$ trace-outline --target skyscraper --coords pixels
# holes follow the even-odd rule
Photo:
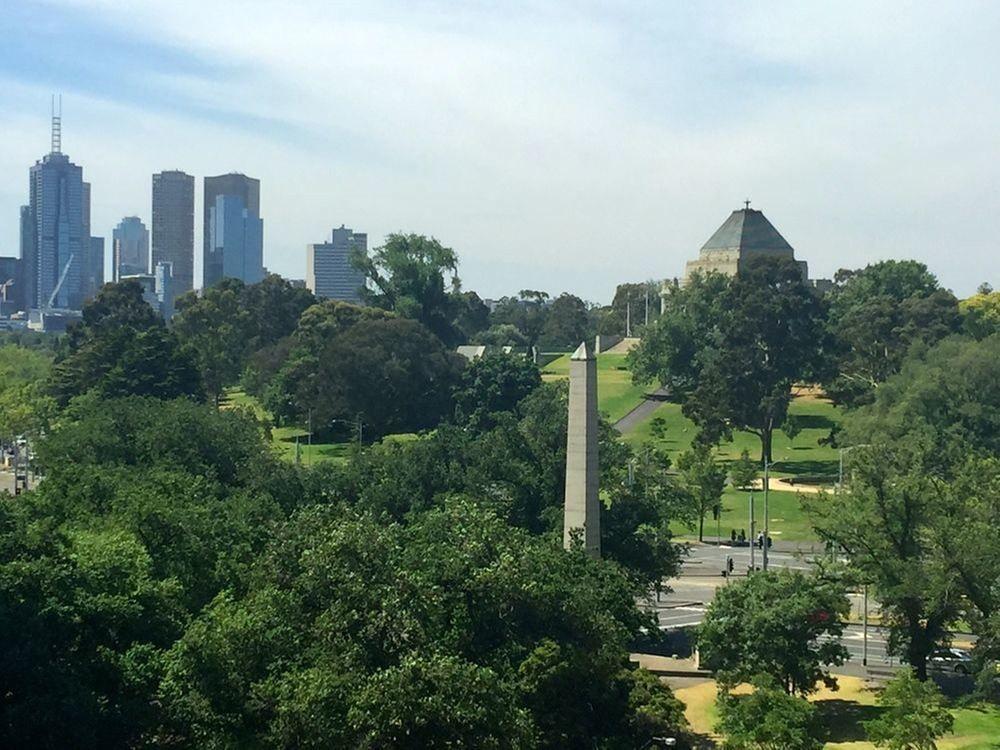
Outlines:
[[[61,116],[52,111],[52,150],[30,169],[29,186],[30,238],[21,239],[30,243],[27,259],[32,267],[24,276],[32,278],[30,288],[26,286],[25,306],[37,308],[58,308],[78,310],[82,307],[82,268],[89,253],[89,237],[84,238],[84,191],[81,167],[74,164],[61,151]]]
[[[105,254],[105,238],[92,236],[89,239],[89,250],[88,265],[85,271],[85,285],[84,295],[85,299],[92,299],[104,284],[105,278],[104,260]]]
[[[113,261],[114,277],[117,282],[124,276],[139,274],[145,274],[149,272],[149,235],[144,223],[137,217],[133,216],[124,218],[113,231]]]
[[[248,284],[256,283],[262,280],[264,275],[263,260],[263,224],[260,218],[246,207],[241,196],[225,194],[217,196],[209,212],[209,223],[211,256],[215,265],[221,264],[218,278],[210,281],[206,271],[205,288],[224,278],[237,278]]]
[[[350,256],[356,251],[367,253],[367,235],[342,226],[332,231],[330,242],[307,245],[307,272],[306,285],[318,298],[343,300],[354,303],[361,303],[361,290],[365,281],[365,274],[353,267]]]
[[[216,283],[225,275],[224,270],[225,262],[217,247],[213,245],[211,212],[217,208],[217,198],[221,196],[233,196],[241,199],[243,208],[249,217],[260,219],[260,181],[238,173],[231,173],[223,175],[204,178],[203,236],[203,264],[204,286],[206,288]]]
[[[37,244],[35,240],[31,206],[21,206],[20,211],[20,277],[18,281],[20,285],[19,298],[24,310],[36,307],[37,289]]]
[[[172,263],[166,261],[161,261],[155,264],[154,272],[156,296],[159,302],[159,311],[164,318],[169,321],[174,316],[174,304],[176,293],[176,289],[174,284]]]
[[[174,170],[154,174],[152,178],[152,257],[151,264],[154,269],[161,263],[169,263],[173,270],[172,282],[174,293],[178,295],[193,289],[194,219],[194,177],[183,172]]]

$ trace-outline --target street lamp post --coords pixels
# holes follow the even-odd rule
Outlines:
[[[754,497],[752,489],[751,489],[749,497],[749,513],[750,517],[749,522],[750,561],[750,571],[755,573],[755,539],[754,535],[755,529],[754,504]]]
[[[866,583],[863,590],[863,651],[862,662],[863,666],[867,666],[868,654],[868,584]]]
[[[764,463],[764,476],[763,480],[764,500],[764,521],[762,549],[762,567],[764,571],[768,570],[769,523],[769,466],[770,462],[765,454]]]

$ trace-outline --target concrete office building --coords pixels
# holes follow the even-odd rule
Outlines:
[[[194,224],[194,177],[182,171],[173,170],[152,175],[151,265],[154,270],[161,263],[169,263],[172,268],[173,287],[177,296],[193,289]]]
[[[211,282],[206,270],[205,288],[224,278],[237,278],[248,284],[260,282],[264,278],[263,255],[263,222],[256,213],[248,208],[239,195],[217,195],[209,213],[209,235],[212,261],[220,275]]]
[[[361,303],[361,291],[365,281],[364,273],[356,269],[351,262],[351,256],[356,252],[367,253],[367,234],[357,233],[343,226],[333,230],[329,243],[307,245],[307,272],[306,285],[319,299],[334,299],[357,303]]]
[[[147,228],[138,217],[133,216],[124,218],[113,231],[113,267],[115,280],[121,280],[123,277],[149,273],[149,234]]]
[[[223,175],[204,177],[203,232],[203,286],[207,288],[215,284],[226,275],[224,269],[225,264],[223,256],[219,253],[211,235],[213,223],[211,213],[216,209],[217,199],[221,196],[234,196],[240,198],[249,218],[260,219],[260,181],[238,173],[231,173]]]
[[[83,301],[82,270],[89,252],[89,235],[85,235],[84,188],[82,169],[61,152],[61,117],[53,113],[51,152],[30,168],[28,217],[22,216],[22,253],[28,267],[23,275],[25,282],[25,306],[31,308],[54,308],[80,310]]]
[[[138,283],[142,290],[142,294],[144,301],[151,306],[154,310],[159,311],[159,300],[156,293],[156,280],[154,274],[144,273],[131,274],[123,275],[117,280],[122,283],[131,281]]]

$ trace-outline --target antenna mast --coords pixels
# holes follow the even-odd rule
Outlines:
[[[51,153],[61,153],[61,94],[52,96],[51,134]]]

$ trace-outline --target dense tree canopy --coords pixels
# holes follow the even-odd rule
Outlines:
[[[68,336],[68,353],[56,362],[51,375],[50,392],[63,405],[71,398],[89,392],[108,398],[131,395],[150,396],[167,399],[185,396],[200,398],[204,395],[201,375],[194,360],[143,297],[140,285],[133,280],[105,285],[95,297],[84,305],[82,321],[71,327]]]
[[[257,284],[247,285],[238,279],[227,278],[198,295],[191,291],[177,301],[177,312],[171,324],[186,349],[196,360],[208,393],[218,401],[225,387],[236,383],[253,355],[266,349],[273,355],[273,348],[294,331],[303,312],[316,302],[312,293],[305,289],[294,287],[287,280],[272,274]],[[266,357],[257,363],[258,369],[267,361]]]
[[[716,274],[696,278],[667,296],[665,312],[629,356],[636,382],[662,382],[682,404],[684,413],[698,425],[702,439],[710,443],[731,435],[733,428],[751,431],[761,439],[762,458],[770,461],[772,434],[785,421],[793,383],[817,377],[823,362],[823,302],[803,281],[798,265],[785,259],[762,257],[751,259],[739,275],[730,279]]]
[[[701,663],[713,670],[721,683],[731,687],[760,675],[770,675],[787,692],[805,695],[816,690],[818,681],[834,683],[825,667],[842,664],[849,654],[839,641],[850,608],[844,584],[839,581],[782,569],[777,571],[761,572],[718,589],[697,634]]]
[[[469,363],[463,370],[454,393],[456,422],[478,431],[494,427],[499,414],[514,411],[517,405],[542,383],[538,367],[529,359],[520,355],[488,354]]]
[[[287,370],[283,370],[269,389],[267,403],[276,414],[307,422],[321,431],[340,421],[353,422],[360,418],[369,437],[376,437],[395,432],[413,432],[433,427],[453,411],[451,396],[464,363],[461,357],[445,349],[441,342],[414,319],[361,319],[342,333],[326,340],[318,350],[290,360]]]
[[[830,296],[829,326],[833,340],[834,367],[826,385],[827,391],[836,402],[852,405],[868,402],[876,388],[900,368],[910,347],[916,342],[932,344],[958,330],[961,323],[956,299],[951,293],[939,287],[937,280],[924,265],[915,261],[890,261],[876,263],[857,271],[843,271],[838,274],[837,287]]]

